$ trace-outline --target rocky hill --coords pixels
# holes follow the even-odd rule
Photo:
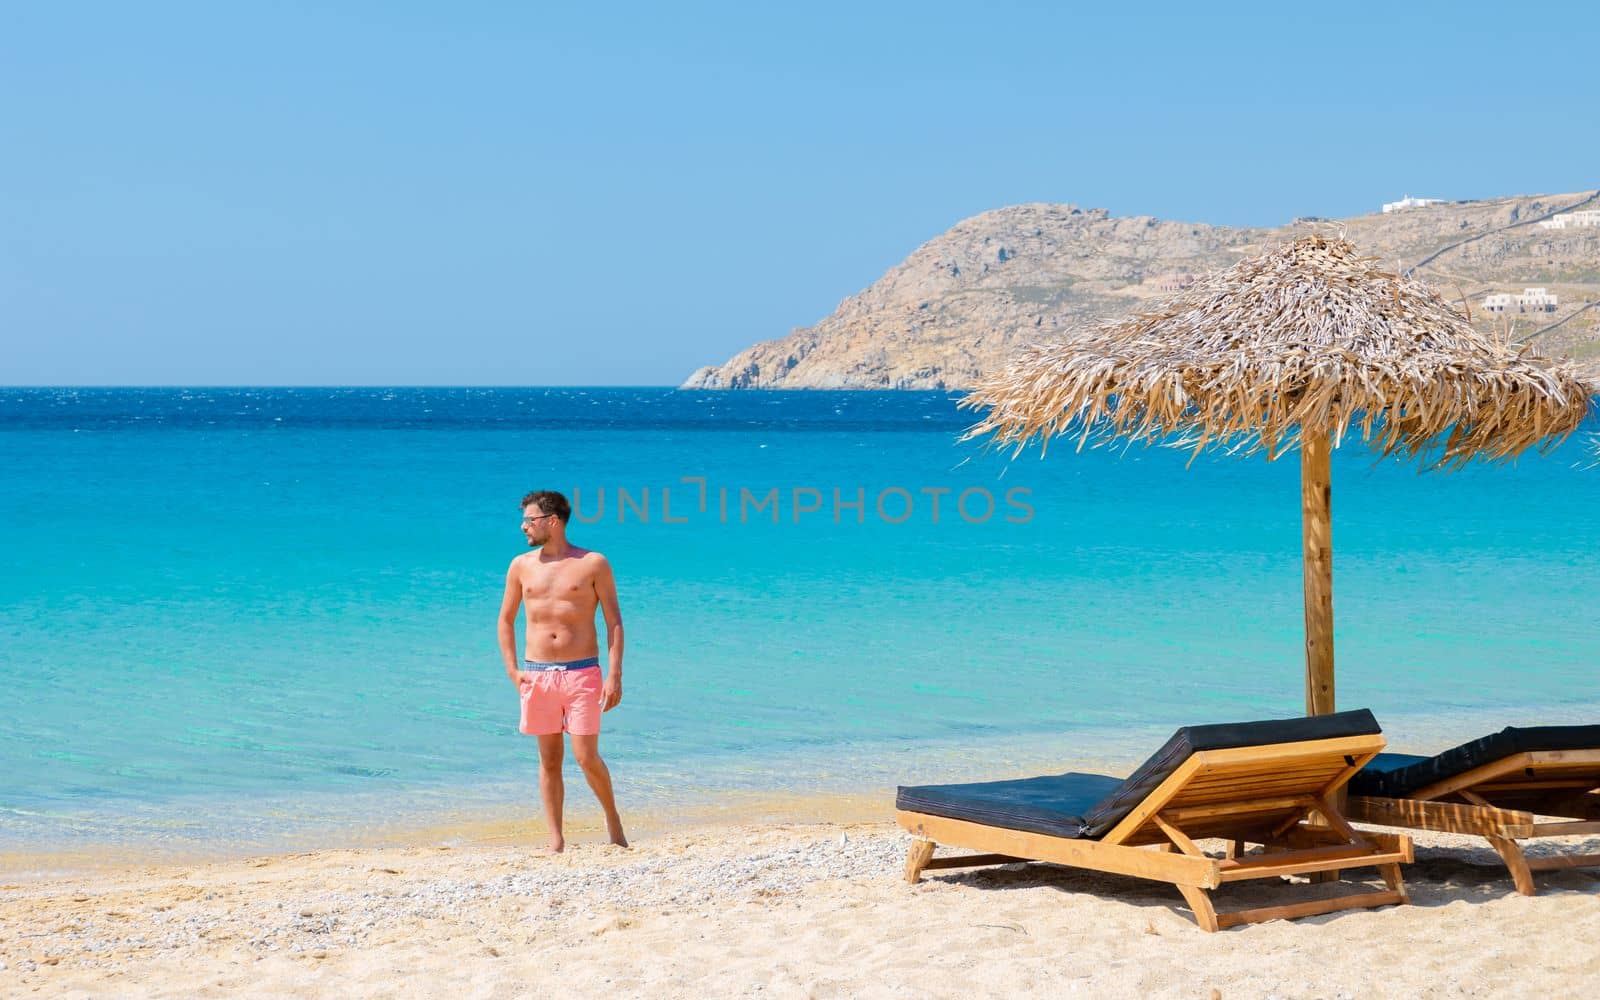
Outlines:
[[[918,248],[874,284],[849,298],[817,324],[753,346],[724,363],[697,370],[684,388],[961,388],[1026,343],[1048,341],[1077,326],[1114,318],[1171,294],[1200,273],[1229,264],[1267,243],[1322,228],[1338,231],[1397,270],[1413,269],[1465,309],[1477,327],[1513,342],[1530,342],[1542,353],[1574,357],[1600,371],[1600,227],[1553,229],[1537,224],[1557,212],[1600,207],[1600,192],[1444,203],[1341,220],[1301,219],[1279,228],[1237,228],[1109,215],[1105,210],[1035,203],[998,209],[968,219]],[[1481,303],[1490,292],[1517,292],[1540,285],[1559,298],[1555,312],[1486,312]]]

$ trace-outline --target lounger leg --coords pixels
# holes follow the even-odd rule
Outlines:
[[[919,882],[922,872],[932,857],[936,845],[932,840],[914,840],[909,850],[905,866],[905,878],[908,883],[915,884]]]
[[[1179,884],[1177,887],[1189,905],[1200,928],[1207,932],[1217,932],[1219,927],[1216,911],[1212,905],[1207,890]]]
[[[1511,874],[1516,888],[1521,894],[1531,896],[1536,894],[1536,888],[1531,871],[1521,848],[1514,840],[1494,835],[1485,835],[1487,840],[1500,856]]]
[[[1401,896],[1401,903],[1406,904],[1410,902],[1408,893],[1404,885],[1400,865],[1397,864],[1378,865],[1378,871],[1389,889]]]
[[[1242,858],[1245,854],[1245,841],[1237,839],[1233,839],[1228,841],[1225,857],[1232,859]]]

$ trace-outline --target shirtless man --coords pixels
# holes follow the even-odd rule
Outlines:
[[[498,640],[508,676],[517,687],[521,698],[521,733],[537,736],[540,759],[540,788],[552,852],[563,851],[563,732],[570,734],[574,755],[604,812],[611,843],[627,847],[615,801],[609,772],[597,749],[601,714],[617,706],[622,696],[623,631],[614,578],[609,564],[602,554],[572,545],[565,536],[571,506],[561,492],[535,491],[522,498],[522,531],[533,550],[511,561],[498,624]],[[597,605],[606,622],[608,671],[602,683],[595,618]],[[526,608],[526,657],[520,662],[516,653],[515,629],[518,603]]]

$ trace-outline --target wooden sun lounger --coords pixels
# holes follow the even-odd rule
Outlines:
[[[1600,834],[1600,726],[1511,729],[1433,758],[1384,756],[1412,766],[1375,772],[1358,790],[1389,794],[1351,794],[1346,810],[1350,819],[1367,824],[1483,836],[1507,866],[1517,890],[1524,895],[1535,895],[1534,872],[1600,866],[1600,853],[1572,853],[1527,857],[1522,846],[1524,841],[1563,836]],[[1591,747],[1580,747],[1582,730],[1591,730]],[[1436,764],[1454,754],[1458,769]],[[1418,765],[1433,765],[1432,773],[1415,770]],[[1515,749],[1559,745],[1559,749]],[[1562,733],[1559,739],[1540,738],[1551,733]]]
[[[915,884],[926,870],[1038,861],[1169,882],[1183,895],[1202,930],[1213,931],[1241,924],[1409,902],[1398,866],[1413,859],[1408,836],[1362,833],[1352,829],[1334,800],[1351,776],[1384,747],[1383,736],[1374,734],[1192,751],[1104,833],[1076,837],[1045,834],[899,808],[896,819],[916,838],[905,864],[905,879]],[[1336,878],[1338,870],[1376,866],[1387,888],[1222,913],[1213,908],[1211,890],[1236,881],[1306,875]],[[1195,842],[1208,837],[1229,841],[1224,855],[1207,855]],[[982,853],[933,858],[936,845],[961,847]],[[1159,759],[1160,754],[1122,785],[1124,792]],[[1245,854],[1247,844],[1262,844],[1262,853]]]

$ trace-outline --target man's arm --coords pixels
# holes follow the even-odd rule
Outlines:
[[[497,626],[498,643],[508,676],[515,684],[520,680],[520,663],[516,649],[516,619],[522,596],[521,580],[515,559],[508,570],[505,590]]]
[[[595,590],[605,623],[607,637],[608,671],[602,687],[601,700],[602,711],[608,711],[620,703],[622,696],[622,666],[624,647],[623,624],[619,606],[614,577],[608,561],[601,556],[595,579]]]

